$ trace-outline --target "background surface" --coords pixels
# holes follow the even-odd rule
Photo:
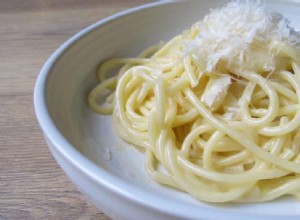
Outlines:
[[[33,92],[35,80],[42,66],[50,55],[65,41],[85,27],[105,17],[125,9],[150,2],[150,0],[29,0],[22,1],[17,0],[0,0],[0,219],[24,219],[84,219],[109,220],[107,216],[88,202],[68,179],[53,159],[45,143],[39,126],[36,119],[33,106]]]

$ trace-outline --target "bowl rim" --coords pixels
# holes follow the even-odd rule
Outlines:
[[[96,29],[113,21],[128,15],[148,9],[171,3],[182,2],[182,0],[166,0],[146,4],[127,9],[104,18],[94,23],[83,29],[71,37],[55,50],[45,63],[39,73],[34,86],[33,98],[35,113],[39,124],[44,134],[53,144],[55,150],[77,169],[84,173],[91,179],[107,189],[132,202],[146,207],[175,217],[188,218],[194,219],[199,217],[207,219],[220,219],[226,217],[233,219],[238,219],[242,216],[245,220],[260,217],[267,219],[279,219],[283,217],[293,217],[293,215],[281,215],[269,213],[268,214],[236,211],[222,209],[218,209],[218,206],[207,206],[204,202],[204,206],[199,206],[171,199],[161,195],[155,195],[139,186],[134,186],[125,180],[114,175],[102,168],[98,166],[81,153],[62,135],[52,119],[47,107],[46,92],[47,79],[54,65],[58,62],[60,57],[78,41]],[[293,0],[274,0],[271,2],[286,2],[293,3]]]

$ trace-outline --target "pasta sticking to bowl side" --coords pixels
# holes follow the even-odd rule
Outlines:
[[[300,39],[299,35],[279,13],[268,10],[263,3],[255,1],[234,1],[221,8],[213,10],[201,21],[163,45],[155,46],[147,49],[135,58],[111,59],[101,65],[98,74],[100,83],[89,93],[88,102],[91,109],[100,114],[112,114],[115,131],[122,139],[144,150],[146,155],[146,169],[149,175],[154,181],[187,192],[198,199],[210,202],[261,202],[275,199],[283,195],[291,195],[300,198]],[[107,72],[123,64],[118,75],[108,77]],[[104,105],[98,98],[108,93]]]

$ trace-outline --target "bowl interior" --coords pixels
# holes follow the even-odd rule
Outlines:
[[[64,49],[55,61],[47,78],[46,91],[46,102],[50,115],[58,129],[72,146],[103,170],[135,186],[155,195],[170,197],[176,202],[189,204],[196,210],[197,206],[212,206],[205,203],[200,202],[185,194],[153,183],[147,176],[144,169],[144,154],[123,141],[114,134],[111,124],[111,117],[99,115],[90,111],[86,103],[87,94],[97,84],[96,73],[97,68],[102,61],[110,58],[135,56],[145,48],[163,41],[167,41],[189,27],[208,13],[210,8],[215,8],[223,5],[227,1],[216,0],[214,1],[194,1],[169,3],[163,4],[120,16],[93,25],[72,39],[65,45]],[[229,209],[239,212],[243,211],[259,213],[281,213],[286,210],[291,214],[300,214],[297,202],[285,198],[261,205],[213,205],[217,209]],[[300,29],[299,4],[285,1],[273,1],[268,4],[286,16],[298,30]]]

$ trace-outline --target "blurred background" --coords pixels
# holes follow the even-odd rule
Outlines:
[[[27,0],[0,0],[0,219],[26,220],[31,219],[85,219],[108,220],[107,216],[88,202],[68,179],[53,159],[45,143],[33,109],[33,91],[36,78],[42,66],[50,55],[65,41],[85,27],[105,17],[128,8],[152,2],[152,0]]]

